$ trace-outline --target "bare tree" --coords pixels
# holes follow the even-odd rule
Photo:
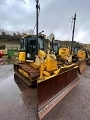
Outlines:
[[[1,34],[5,36],[6,35],[5,30],[2,29],[1,33],[3,33]]]

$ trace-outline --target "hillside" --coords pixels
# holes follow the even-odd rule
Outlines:
[[[21,36],[16,36],[4,35],[0,35],[0,49],[5,49],[5,44],[14,44],[19,45],[20,43],[20,39],[19,41],[20,37]]]

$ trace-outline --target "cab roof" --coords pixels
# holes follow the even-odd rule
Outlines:
[[[27,37],[35,36],[37,35],[28,34],[24,34],[22,37],[26,38]],[[44,34],[38,34],[38,36],[42,37],[46,37],[46,35]]]

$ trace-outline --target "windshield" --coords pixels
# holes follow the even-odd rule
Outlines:
[[[31,37],[27,37],[27,44],[26,48],[27,54],[27,59],[35,59],[35,55],[37,54],[37,49],[38,51],[37,47],[42,50],[43,50],[43,41],[41,37],[38,38],[38,47],[37,45],[36,36],[29,36]]]
[[[54,43],[54,51],[57,56],[58,53],[58,43]]]
[[[21,42],[20,49],[21,49],[25,50],[26,48],[26,39],[25,38],[21,38],[20,41]]]
[[[27,40],[27,48],[29,49],[33,47],[33,48],[37,48],[37,47],[42,50],[43,50],[43,41],[41,37],[38,38],[38,47],[36,41],[36,36],[31,36],[33,37],[28,37]]]
[[[37,47],[36,44],[36,39],[32,37],[28,37],[27,40],[27,47],[26,48],[28,52],[31,48],[33,48],[35,49]]]
[[[74,47],[73,50],[73,51],[75,55],[79,52],[77,51],[80,50],[80,48],[78,47]]]

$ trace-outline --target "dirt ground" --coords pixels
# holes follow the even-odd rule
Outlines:
[[[14,76],[13,65],[1,65],[0,68],[0,120],[38,120],[37,109],[37,95],[36,88],[30,88],[25,84],[22,82],[18,80],[14,80]],[[77,86],[70,91],[52,110],[42,119],[45,120],[90,120],[90,67],[88,66],[82,75],[78,76],[82,79],[81,80],[77,85]]]

